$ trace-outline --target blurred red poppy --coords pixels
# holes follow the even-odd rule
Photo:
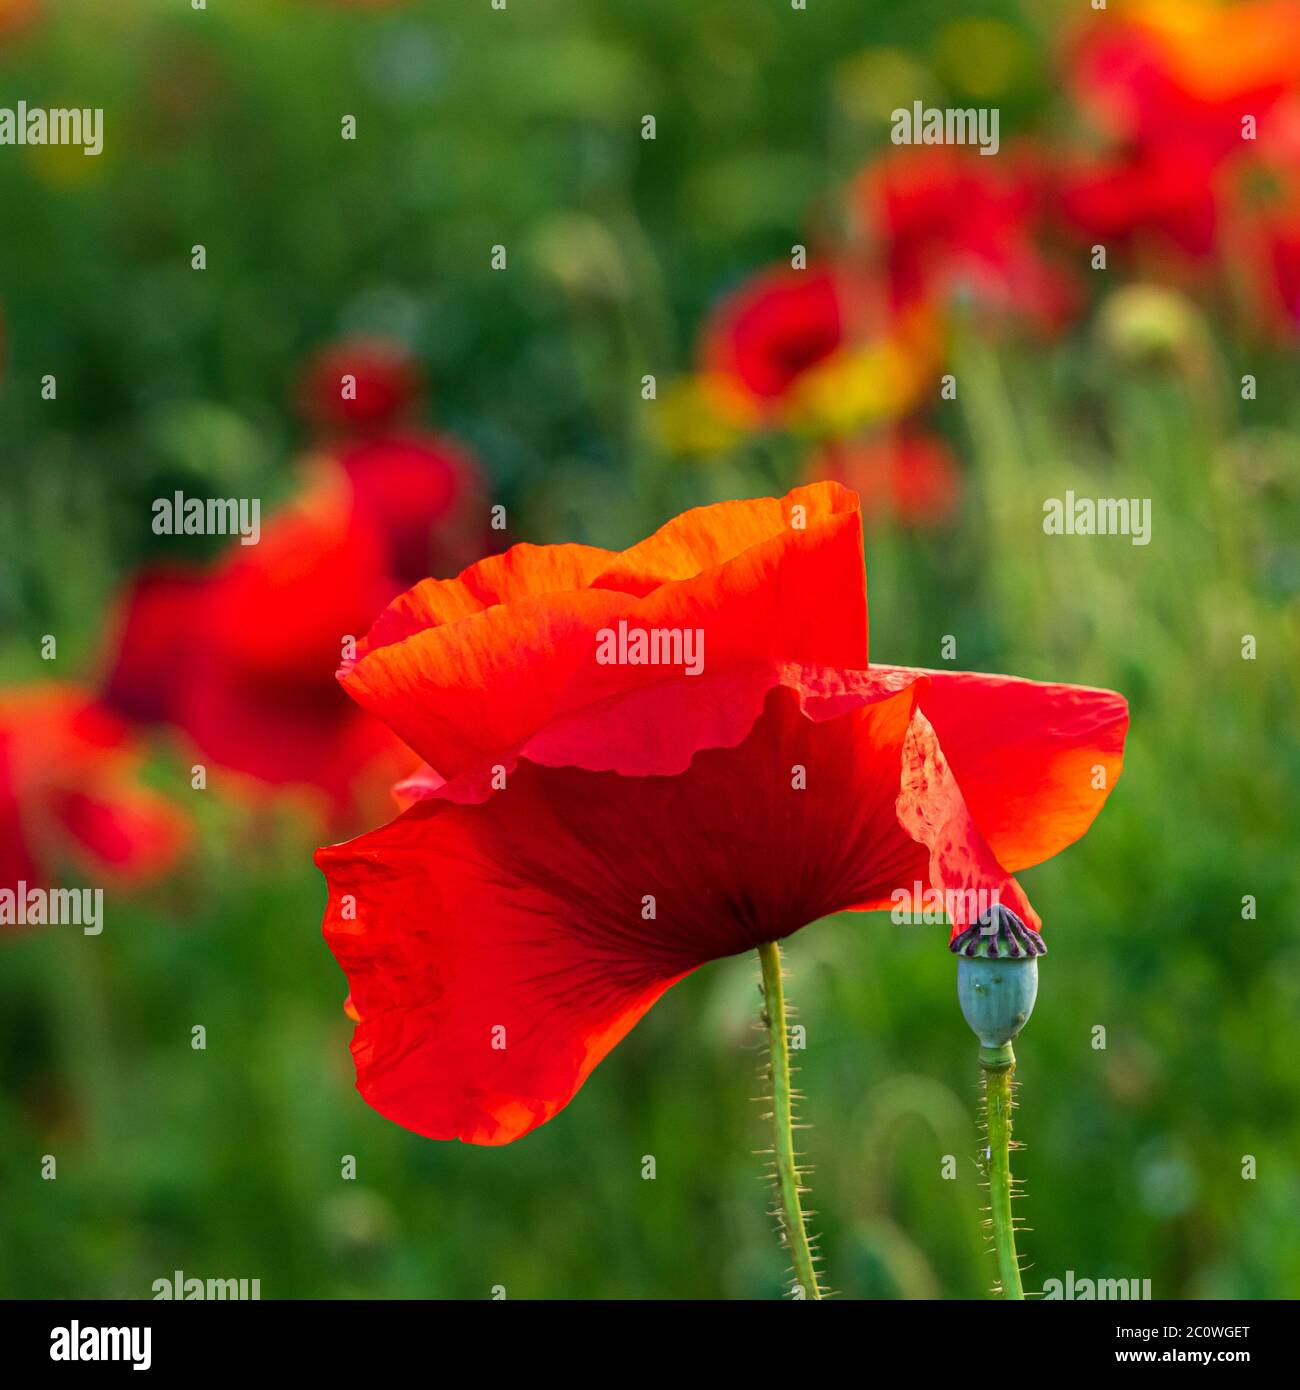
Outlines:
[[[784,399],[800,376],[832,354],[844,340],[846,330],[843,291],[832,269],[814,266],[803,271],[788,269],[768,270],[752,278],[720,303],[704,333],[703,369],[735,383],[743,393],[760,403],[769,404]]]
[[[342,683],[402,735],[428,764],[415,804],[385,828],[316,855],[330,885],[324,935],[348,976],[357,1026],[352,1049],[362,1095],[383,1114],[427,1136],[497,1145],[519,1137],[559,1112],[602,1058],[669,986],[705,962],[778,939],[831,912],[911,902],[919,885],[992,891],[1035,927],[1038,920],[1004,865],[1033,863],[1078,838],[1107,795],[1078,773],[1101,762],[1117,775],[1126,715],[1122,699],[1104,692],[867,667],[865,585],[857,501],[834,483],[688,512],[621,555],[582,546],[516,547],[447,582],[425,581],[380,616]],[[696,676],[670,664],[600,661],[609,633],[696,634],[702,660]]]
[[[384,539],[390,573],[405,587],[429,575],[453,575],[489,549],[494,534],[489,527],[489,507],[478,464],[467,448],[448,436],[411,431],[340,445],[332,454],[350,481],[357,508],[377,524]]]
[[[712,314],[701,338],[701,377],[711,406],[741,426],[776,425],[835,435],[868,422],[899,416],[915,403],[921,381],[936,359],[937,337],[929,315],[922,311],[893,312],[882,282],[854,268],[838,265],[762,271],[723,300]]]
[[[1128,252],[1150,249],[1163,267],[1170,251],[1195,259],[1214,254],[1218,221],[1218,201],[1215,194],[1213,161],[1186,151],[1140,150],[1120,155],[1067,162],[1057,178],[1058,209],[1066,224],[1098,243]]]
[[[1261,315],[1293,342],[1300,334],[1300,203],[1293,202],[1288,206],[1255,217],[1243,231],[1243,240],[1249,248],[1248,264],[1252,271],[1252,286]]]
[[[301,408],[307,419],[320,428],[358,434],[389,428],[407,417],[419,403],[423,393],[423,379],[417,363],[401,345],[380,337],[357,337],[334,344],[318,353],[307,365],[298,388]]]
[[[1300,334],[1300,103],[1277,114],[1252,155],[1234,162],[1230,178],[1223,181],[1220,249],[1232,283],[1244,293],[1249,307],[1262,325],[1292,345]]]
[[[1241,149],[1243,116],[1252,116],[1260,126],[1277,101],[1300,82],[1300,8],[1291,0],[1265,0],[1228,6],[1201,0],[1147,0],[1104,22],[1081,22],[1066,52],[1065,69],[1075,99],[1106,135],[1121,147],[1159,151],[1169,158],[1180,155],[1197,167]]]
[[[0,887],[14,891],[18,882],[49,887],[51,876],[68,865],[92,879],[130,885],[144,882],[169,869],[188,838],[188,822],[176,806],[138,783],[140,756],[125,723],[78,686],[51,682],[0,690]]]
[[[960,497],[961,477],[955,458],[944,437],[916,426],[904,426],[858,440],[828,443],[815,455],[809,467],[809,478],[838,482],[858,494],[864,519],[869,523],[892,519],[906,526],[923,527],[943,525],[954,517]]]
[[[863,228],[884,259],[892,295],[898,304],[926,303],[942,307],[964,301],[1004,316],[1023,318],[1044,329],[1059,329],[1077,308],[1078,294],[1074,279],[1045,256],[1036,241],[1045,221],[1046,157],[1027,147],[988,159],[971,148],[935,145],[900,148],[868,167],[856,186],[857,205]]]
[[[135,719],[170,723],[188,735],[204,758],[275,788],[294,785],[320,790],[337,810],[357,796],[363,773],[398,776],[406,761],[388,732],[344,699],[331,677],[345,651],[346,638],[361,634],[371,613],[396,593],[381,529],[356,506],[344,479],[326,477],[267,524],[257,546],[234,544],[211,572],[159,567],[138,575],[122,602],[105,699],[116,709]]]
[[[1286,297],[1286,232],[1275,241],[1276,219],[1253,204],[1258,188],[1279,168],[1296,169],[1293,138],[1300,87],[1300,7],[1271,0],[1228,7],[1190,0],[1183,4],[1141,3],[1105,25],[1083,24],[1066,51],[1066,72],[1077,101],[1111,143],[1105,150],[1081,158],[1067,155],[1057,186],[1057,202],[1064,224],[1107,246],[1138,254],[1156,274],[1215,257],[1236,272],[1239,256],[1263,255],[1267,267],[1279,256],[1277,283],[1255,274],[1255,282]]]

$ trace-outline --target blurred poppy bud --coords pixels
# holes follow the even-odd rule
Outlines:
[[[315,426],[350,433],[365,433],[386,428],[413,411],[424,391],[421,369],[400,344],[379,337],[356,337],[339,342],[320,351],[307,365],[298,387],[301,413]]]
[[[1190,372],[1199,370],[1205,363],[1208,347],[1206,326],[1196,307],[1183,294],[1157,285],[1134,284],[1110,294],[1098,313],[1097,332],[1103,348],[1121,362],[1142,365],[1181,367]]]

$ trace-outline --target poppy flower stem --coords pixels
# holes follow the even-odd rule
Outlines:
[[[1047,952],[1039,931],[1029,929],[1015,912],[999,903],[969,926],[955,932],[949,948],[957,957],[958,998],[964,1017],[980,1041],[979,1058],[984,1077],[986,1147],[983,1156],[990,1197],[991,1224],[1002,1297],[1022,1301],[1024,1297],[1014,1235],[1010,1165],[1012,1138],[1013,1082],[1016,1060],[1012,1045],[1032,1014],[1038,991],[1038,958]]]
[[[1015,1244],[1011,1199],[1010,1159],[1013,1099],[1012,1088],[1015,1065],[1014,1054],[1009,1043],[1000,1048],[980,1047],[980,1058],[984,1076],[987,1143],[985,1166],[989,1186],[991,1219],[995,1251],[1003,1297],[1009,1300],[1024,1300],[1019,1262]]]
[[[779,945],[774,941],[758,946],[764,1001],[764,1020],[769,1041],[775,1175],[779,1216],[792,1257],[794,1272],[793,1291],[797,1297],[818,1300],[822,1298],[801,1204],[802,1189],[793,1140],[793,1104],[789,1051],[789,1037]]]

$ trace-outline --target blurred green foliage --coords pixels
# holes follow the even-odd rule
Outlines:
[[[313,3],[63,3],[29,34],[0,41],[0,84],[31,103],[105,106],[107,153],[0,151],[0,292],[8,359],[0,394],[0,657],[6,682],[45,674],[35,639],[60,633],[59,676],[93,673],[112,584],[152,550],[147,500],[177,487],[287,495],[301,438],[290,407],[293,377],[310,351],[347,329],[378,329],[409,342],[433,379],[432,419],[473,442],[525,538],[627,543],[691,501],[785,488],[799,461],[788,442],[752,440],[724,459],[685,464],[666,457],[643,423],[639,375],[687,368],[699,318],[722,291],[834,217],[834,191],[883,139],[881,46],[947,92],[957,79],[940,37],[953,18],[999,15],[1023,38],[1027,61],[1004,105],[1004,126],[1034,122],[1050,88],[1051,8],[1027,22],[1012,5],[815,3],[801,15],[740,0],[596,3],[418,4],[365,14]],[[1137,358],[1088,324],[1048,354],[958,335],[959,400],[940,423],[961,449],[968,487],[960,523],[939,535],[872,534],[868,547],[873,655],[935,666],[944,634],[957,636],[957,666],[1116,687],[1131,699],[1133,724],[1122,783],[1086,840],[1024,879],[1050,934],[1038,1010],[1019,1047],[1028,1288],[1054,1276],[1150,1278],[1156,1297],[1300,1297],[1300,958],[1296,834],[1300,818],[1300,482],[1295,358],[1215,330],[1207,360]],[[672,990],[556,1120],[517,1145],[495,1151],[427,1142],[380,1119],[353,1092],[343,980],[317,932],[325,888],[310,863],[313,827],[190,792],[169,749],[159,748],[151,779],[194,805],[201,845],[183,872],[139,901],[112,902],[102,938],[55,928],[5,936],[0,951],[0,1295],[144,1297],[169,1274],[261,1278],[263,1296],[520,1297],[776,1297],[785,1271],[761,1184],[756,963],[719,962]],[[974,1159],[977,1068],[941,931],[847,917],[811,927],[788,943],[792,999],[809,1034],[800,1062],[816,1218],[832,1287],[849,1297],[982,1296],[991,1284]],[[1086,489],[1153,498],[1153,540],[1043,538],[1041,499]],[[1234,383],[1245,369],[1260,375],[1260,401],[1244,408]],[[494,242],[510,247],[511,274],[488,270]],[[657,142],[637,138],[641,113],[657,113]],[[360,139],[340,142],[340,114],[357,115]],[[43,373],[59,377],[58,403],[39,401]],[[188,269],[192,244],[208,246],[208,272]],[[58,1157],[58,1181],[40,1180],[41,1155]]]

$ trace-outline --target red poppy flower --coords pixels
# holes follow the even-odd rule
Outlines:
[[[806,270],[781,269],[765,271],[740,287],[720,303],[705,333],[703,344],[703,369],[735,383],[741,391],[759,403],[770,404],[787,396],[795,382],[807,371],[830,356],[843,343],[846,329],[842,289],[835,274],[828,268],[812,267]]]
[[[999,314],[1022,316],[1047,329],[1059,327],[1073,313],[1078,297],[1073,280],[1046,258],[1035,242],[1044,222],[1044,164],[1037,154],[1026,149],[991,160],[970,149],[938,145],[901,148],[872,165],[858,183],[858,204],[863,227],[883,253],[894,302],[905,305],[920,302],[943,306],[966,298]]]
[[[378,526],[386,545],[388,570],[405,587],[429,575],[451,575],[488,550],[493,535],[488,524],[488,505],[477,462],[466,447],[446,436],[412,431],[365,440],[340,447],[334,455],[351,484],[356,506]]]
[[[1281,334],[1293,341],[1300,335],[1300,207],[1293,207],[1286,213],[1276,213],[1259,221],[1249,233],[1257,251],[1252,263],[1255,269],[1255,291],[1264,317],[1272,321]]]
[[[429,764],[416,803],[385,828],[316,855],[330,885],[324,935],[348,976],[357,1025],[352,1048],[362,1095],[383,1114],[425,1135],[496,1145],[519,1137],[561,1110],[596,1065],[669,986],[705,962],[776,940],[829,913],[911,900],[915,885],[994,891],[1033,926],[1037,919],[1005,866],[1036,862],[1081,834],[1107,793],[1076,784],[1080,767],[1118,763],[1125,707],[1117,695],[1014,681],[866,667],[865,587],[856,499],[834,484],[815,484],[778,500],[730,503],[686,513],[621,555],[582,546],[516,547],[447,582],[425,581],[383,613],[341,680],[351,693],[395,728]],[[673,642],[626,647],[627,661],[601,662],[634,633],[696,635],[703,666],[672,665]],[[668,664],[630,660],[633,650],[669,656]]]
[[[233,544],[214,571],[155,569],[138,576],[123,602],[105,699],[130,718],[170,723],[183,731],[210,762],[274,787],[318,788],[338,810],[356,796],[365,773],[398,776],[407,759],[386,730],[343,698],[331,676],[343,654],[345,637],[362,633],[369,615],[401,587],[391,577],[380,529],[356,507],[345,481],[326,478],[264,527],[259,545]]]
[[[1138,5],[1114,23],[1084,26],[1066,54],[1066,69],[1078,102],[1113,143],[1106,152],[1069,165],[1058,186],[1058,205],[1067,224],[1104,243],[1163,257],[1170,251],[1198,260],[1225,253],[1224,222],[1238,212],[1238,189],[1286,123],[1300,83],[1300,13],[1293,4],[1268,2],[1226,7],[1199,3]],[[1243,139],[1243,119],[1256,121],[1255,139]]]
[[[960,473],[951,449],[943,437],[916,427],[905,427],[861,440],[826,444],[814,457],[809,470],[811,477],[841,483],[858,495],[864,517],[869,523],[891,518],[906,526],[923,527],[941,525],[953,518],[960,496]]]
[[[1228,6],[1196,0],[1168,2],[1137,4],[1114,21],[1081,25],[1066,57],[1066,71],[1077,100],[1098,126],[1118,144],[1186,158],[1196,167],[1242,149],[1242,116],[1252,115],[1261,126],[1279,98],[1300,83],[1300,11],[1291,0],[1272,0]]]
[[[45,683],[0,691],[0,887],[16,891],[18,882],[47,887],[51,876],[68,863],[91,879],[127,884],[146,882],[170,867],[188,837],[187,821],[175,806],[137,783],[139,757],[126,725],[85,691],[67,683]]]
[[[1300,330],[1300,101],[1275,114],[1265,138],[1259,141],[1256,153],[1232,166],[1232,177],[1223,181],[1223,211],[1220,241],[1224,263],[1232,269],[1234,286],[1242,290],[1257,319],[1286,342],[1294,343]]]
[[[300,405],[306,417],[318,426],[347,433],[364,433],[387,428],[408,415],[419,402],[424,387],[419,367],[402,346],[382,338],[360,337],[343,341],[320,352],[307,366],[299,387]]]
[[[709,406],[742,428],[772,423],[832,435],[884,418],[895,418],[911,407],[936,359],[939,338],[931,314],[918,305],[896,314],[882,283],[848,266],[763,271],[722,301],[701,336],[701,381]]]
[[[1057,180],[1058,208],[1065,223],[1095,242],[1127,251],[1149,249],[1159,257],[1171,250],[1191,258],[1205,258],[1214,253],[1219,216],[1212,161],[1185,151],[1141,151],[1072,164]]]

